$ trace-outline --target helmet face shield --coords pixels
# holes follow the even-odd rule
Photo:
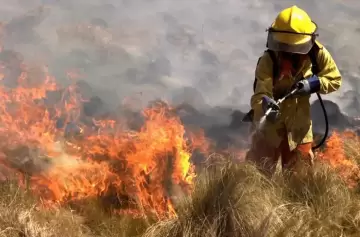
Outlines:
[[[284,52],[300,54],[306,54],[309,52],[313,45],[315,41],[315,34],[309,35],[311,34],[305,34],[279,31],[269,30],[268,35],[267,42],[267,46],[270,50]]]

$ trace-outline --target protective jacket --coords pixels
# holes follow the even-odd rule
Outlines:
[[[286,135],[289,143],[290,150],[295,149],[298,144],[308,143],[313,141],[312,124],[310,112],[310,95],[304,96],[295,96],[286,100],[280,107],[280,115],[274,123],[267,122],[262,132],[269,144],[277,148]],[[255,90],[251,100],[251,106],[254,111],[253,123],[258,122],[264,113],[262,109],[262,97],[265,95],[275,99],[279,98],[287,92],[298,81],[304,78],[308,78],[312,75],[311,66],[312,66],[310,58],[307,56],[297,71],[291,75],[285,75],[280,78],[273,78],[273,63],[269,54],[265,51],[256,68],[255,75],[257,80]],[[316,57],[318,69],[318,77],[320,81],[320,94],[327,94],[338,90],[341,86],[342,78],[337,66],[331,55],[325,47],[316,41],[319,51]],[[276,51],[274,55],[278,56]],[[275,82],[273,86],[274,79]]]

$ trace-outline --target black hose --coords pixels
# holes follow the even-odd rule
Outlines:
[[[313,151],[321,147],[325,142],[327,138],[329,130],[329,124],[328,117],[321,95],[318,93],[316,93],[317,96],[321,106],[324,114],[325,124],[325,133],[322,139],[318,144],[313,147],[312,148]]]

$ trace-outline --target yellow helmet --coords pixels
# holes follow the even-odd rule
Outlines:
[[[267,46],[270,50],[302,54],[307,54],[310,50],[315,42],[317,26],[311,19],[307,13],[303,10],[294,5],[281,11],[271,26],[268,30],[268,35]]]

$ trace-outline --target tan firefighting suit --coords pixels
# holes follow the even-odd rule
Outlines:
[[[291,168],[296,162],[299,152],[303,157],[307,157],[310,161],[313,156],[311,150],[313,139],[311,115],[310,114],[310,95],[306,96],[297,96],[287,99],[280,107],[280,114],[277,120],[273,123],[267,121],[262,132],[256,132],[252,138],[252,145],[247,155],[247,160],[253,161],[260,166],[266,174],[271,175],[275,170],[280,154],[282,158],[282,168]],[[257,80],[255,91],[251,99],[251,106],[254,112],[253,128],[260,119],[264,115],[261,104],[264,95],[274,98],[279,97],[289,90],[294,83],[302,78],[306,78],[312,75],[310,58],[306,56],[307,57],[297,71],[292,76],[286,75],[280,79],[273,85],[273,72],[272,61],[266,52],[260,60],[255,73]],[[320,49],[317,57],[317,61],[319,70],[318,76],[321,84],[319,94],[327,94],[338,90],[341,85],[342,79],[336,64],[330,54],[325,47],[316,41]]]

